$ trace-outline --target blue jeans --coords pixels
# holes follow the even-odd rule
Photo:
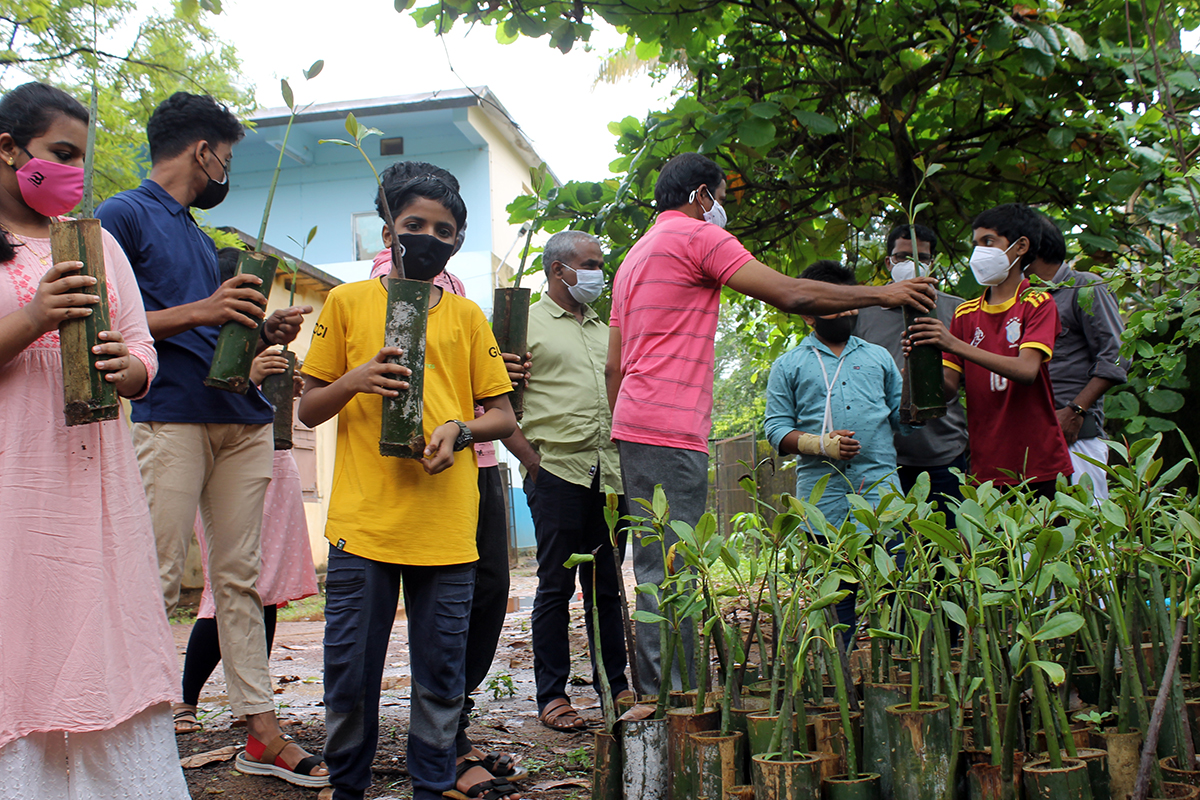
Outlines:
[[[416,800],[436,800],[455,786],[455,740],[465,687],[465,653],[474,582],[475,564],[439,566],[396,565],[371,560],[330,548],[326,587],[324,658],[326,725],[325,758],[336,800],[361,800],[371,781],[371,765],[377,748],[380,689],[391,629],[395,618],[402,580],[407,614],[411,673],[411,706],[406,758]]]

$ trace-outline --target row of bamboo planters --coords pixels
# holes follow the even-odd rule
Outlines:
[[[887,493],[876,506],[852,497],[849,521],[826,520],[816,505],[827,484],[820,482],[809,497],[759,498],[752,478],[742,482],[760,511],[739,515],[727,532],[707,513],[695,527],[671,519],[663,492],[643,504],[646,515],[627,518],[640,546],[660,547],[668,570],[662,585],[637,587],[657,600],[657,610],[630,614],[642,626],[659,626],[662,674],[679,674],[683,690],[644,697],[617,717],[602,675],[605,732],[597,735],[593,796],[598,800],[721,800],[752,797],[762,800],[1185,800],[1200,798],[1200,769],[1194,745],[1200,733],[1200,648],[1195,609],[1200,583],[1200,500],[1173,484],[1186,464],[1165,465],[1156,455],[1161,437],[1113,447],[1109,499],[1096,503],[1086,487],[1061,486],[1053,500],[1003,485],[964,486],[954,521],[930,501],[926,477],[906,495]],[[855,596],[862,629],[842,623]],[[694,660],[685,656],[685,641],[697,641]],[[610,498],[609,529],[618,521]],[[844,637],[857,633],[852,653]]]
[[[1003,767],[992,763],[990,749],[976,749],[975,736],[987,723],[967,713],[968,725],[959,731],[962,748],[952,759],[954,721],[947,701],[921,703],[915,712],[908,703],[909,683],[858,683],[862,711],[851,713],[854,747],[865,770],[852,779],[846,772],[847,748],[837,701],[805,708],[805,744],[788,759],[771,750],[771,737],[781,715],[770,712],[769,680],[748,685],[744,696],[731,707],[731,729],[721,732],[723,697],[709,694],[711,705],[698,712],[694,706],[697,692],[672,692],[665,717],[643,717],[657,698],[643,698],[643,705],[631,712],[632,698],[618,701],[617,735],[597,732],[593,798],[600,800],[635,798],[670,800],[776,800],[999,800],[1003,795]],[[1013,797],[1025,800],[1123,800],[1132,793],[1143,748],[1143,734],[1079,722],[1070,727],[1073,754],[1055,769],[1045,753],[1045,734],[1035,733],[1031,752],[1017,752],[1010,777]],[[1162,799],[1195,800],[1200,797],[1200,770],[1179,769],[1174,742],[1160,736],[1155,757],[1162,776]],[[1189,684],[1187,707],[1191,737],[1200,737],[1200,684]],[[1080,699],[1096,700],[1095,671],[1083,670],[1070,685]]]

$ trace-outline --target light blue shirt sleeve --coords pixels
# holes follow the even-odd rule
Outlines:
[[[794,423],[796,403],[794,380],[790,369],[786,363],[790,360],[790,352],[775,361],[771,368],[767,384],[764,426],[766,438],[777,453],[782,439],[795,428]]]

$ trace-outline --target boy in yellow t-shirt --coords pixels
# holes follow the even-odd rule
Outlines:
[[[493,798],[515,798],[517,790],[504,780],[475,782],[469,768],[456,776],[455,734],[464,691],[464,660],[477,554],[475,547],[478,506],[477,470],[472,443],[510,436],[516,422],[506,395],[512,387],[485,316],[473,302],[433,287],[427,330],[424,389],[425,453],[421,461],[381,457],[378,445],[383,399],[408,390],[409,368],[385,360],[404,353],[383,346],[388,277],[335,287],[324,305],[303,370],[306,385],[299,407],[299,420],[312,427],[338,415],[337,450],[326,536],[330,540],[324,660],[327,741],[324,750],[332,786],[320,798],[358,800],[369,785],[378,736],[378,702],[389,637],[402,579],[409,634],[412,682],[407,761],[416,800],[435,800],[462,781]],[[386,248],[395,235],[403,248],[406,277],[431,282],[445,267],[467,214],[459,193],[434,176],[425,175],[386,192],[396,228],[382,230]],[[474,417],[476,401],[486,412]]]

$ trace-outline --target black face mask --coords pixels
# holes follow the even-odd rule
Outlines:
[[[814,330],[821,339],[836,344],[846,343],[855,330],[858,317],[855,315],[831,318],[818,317],[814,319]]]
[[[219,183],[213,179],[202,165],[203,170],[208,178],[206,186],[192,202],[191,206],[198,209],[205,210],[210,209],[220,204],[227,196],[229,189],[229,176],[226,168],[223,181]]]
[[[403,251],[402,257],[406,279],[427,281],[432,279],[444,270],[448,261],[455,251],[455,243],[444,242],[431,235],[406,233],[395,236]]]

